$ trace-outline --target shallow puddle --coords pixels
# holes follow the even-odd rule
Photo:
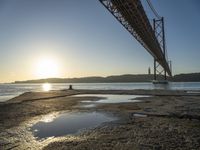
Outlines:
[[[192,94],[200,94],[200,91],[188,91],[185,93]]]
[[[83,112],[77,112],[75,113],[63,113],[54,118],[51,119],[51,115],[47,120],[40,121],[31,127],[32,132],[33,130],[34,135],[37,139],[41,139],[51,137],[57,137],[66,135],[71,134],[76,134],[83,130],[93,128],[103,123],[113,121],[118,119],[116,117],[110,116],[104,113],[92,112],[87,112],[89,113]],[[48,118],[48,116],[45,117]]]
[[[147,115],[145,114],[139,113],[135,113],[134,112],[133,117],[147,117]]]
[[[111,94],[113,95],[109,94],[83,94],[79,95],[75,95],[75,97],[102,97],[102,99],[95,101],[81,101],[84,103],[120,103],[135,102],[140,102],[143,100],[138,100],[135,98],[144,97],[148,97],[150,96],[138,95],[117,95]]]
[[[91,108],[96,107],[96,104],[90,103],[92,104],[86,104],[80,106],[83,108]],[[79,106],[78,105],[78,107],[79,107]]]

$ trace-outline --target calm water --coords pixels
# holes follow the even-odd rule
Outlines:
[[[99,104],[104,104],[108,103],[106,104],[117,103],[131,103],[140,102],[143,100],[139,100],[136,98],[141,97],[148,97],[150,96],[142,95],[120,95],[104,94],[79,94],[81,95],[76,95],[71,97],[101,97],[100,99],[96,101],[92,101],[88,100],[81,101],[82,103],[77,107],[90,108],[95,107]]]
[[[169,89],[176,90],[174,89],[187,90],[200,90],[200,82],[194,82],[196,83],[190,82],[186,83],[182,82],[180,83],[170,83],[169,85],[165,86],[154,85],[151,83],[71,83],[75,89],[115,89],[120,90],[120,89],[124,90],[129,89],[127,90],[134,89]],[[25,92],[36,91],[43,91],[42,84],[0,84],[0,102],[3,101],[5,101],[16,96]],[[68,87],[70,83],[66,83],[68,84],[52,84],[52,90],[57,90],[64,89],[68,88]]]
[[[55,118],[53,118],[51,119],[52,116],[50,115],[45,117],[48,118],[49,116],[49,119],[42,120],[37,123],[31,127],[31,129],[33,132],[35,137],[39,139],[41,139],[51,137],[55,137],[62,136],[70,134],[75,134],[85,129],[93,128],[103,123],[112,121],[117,120],[117,118],[103,113],[93,112],[85,113],[87,112],[78,112],[74,113],[65,113],[61,114]]]
[[[78,94],[80,95],[71,96],[74,97],[102,97],[102,99],[95,101],[81,101],[84,103],[89,103],[93,102],[98,103],[118,103],[133,102],[137,102],[141,101],[136,99],[136,98],[141,97],[148,97],[150,96],[142,95],[118,95],[114,94],[116,95],[110,94]]]

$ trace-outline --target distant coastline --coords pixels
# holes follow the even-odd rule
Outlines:
[[[154,77],[151,73],[150,75],[146,74],[135,74],[137,75],[131,74],[127,74],[123,75],[119,75],[103,77],[95,76],[88,77],[74,78],[55,78],[39,79],[35,80],[17,81],[13,82],[17,84],[24,83],[42,83],[46,82],[53,83],[108,83],[123,82],[127,83],[128,82],[151,82],[154,78]],[[168,80],[174,82],[200,82],[200,73],[189,73],[187,74],[182,74],[174,75],[173,77],[169,77]],[[161,80],[163,79],[163,76],[158,76],[158,79]]]

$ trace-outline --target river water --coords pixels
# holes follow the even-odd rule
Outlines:
[[[123,90],[142,89],[162,89],[181,90],[200,90],[200,82],[171,82],[167,85],[155,85],[149,82],[146,82],[142,83],[63,83],[55,84],[57,83],[51,84],[51,90],[55,90],[66,89],[68,88],[70,84],[72,84],[74,89],[88,89],[107,90],[111,90],[109,89],[116,90]],[[43,91],[43,84],[0,84],[0,102],[2,102],[12,98],[21,94],[25,92],[38,91]]]

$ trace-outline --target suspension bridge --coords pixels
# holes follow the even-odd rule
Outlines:
[[[105,7],[123,26],[154,58],[154,81],[155,79],[156,81],[158,73],[160,75],[164,75],[165,80],[167,79],[167,75],[172,76],[171,67],[171,65],[168,60],[166,50],[164,23],[164,18],[159,16],[158,14],[153,7],[150,1],[148,0],[147,1],[150,7],[154,13],[155,15],[155,19],[153,19],[153,24],[152,26],[146,14],[142,4],[140,0],[99,0]],[[162,69],[158,69],[160,66]]]

